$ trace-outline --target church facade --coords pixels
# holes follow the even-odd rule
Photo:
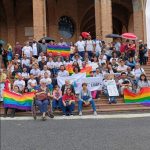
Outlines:
[[[90,32],[90,33],[94,39],[97,36],[103,40],[111,40],[109,39],[105,39],[106,34],[114,33],[121,34],[125,32],[132,32],[136,34],[139,39],[146,41],[145,20],[145,14],[146,0],[0,0],[0,39],[3,39],[13,45],[18,41],[23,44],[27,40],[34,38],[38,40],[44,36],[48,36],[58,41],[61,36],[67,41],[75,42],[82,31]]]

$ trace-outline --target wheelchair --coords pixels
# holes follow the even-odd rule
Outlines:
[[[39,112],[38,106],[36,104],[36,98],[34,98],[32,104],[32,115],[34,120],[37,120],[38,110]],[[48,99],[49,101],[47,114],[49,116],[47,117],[54,118],[53,110],[52,109],[52,98],[50,97]]]

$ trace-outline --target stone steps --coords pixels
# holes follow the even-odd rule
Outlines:
[[[96,102],[97,112],[99,113],[103,112],[104,113],[108,113],[112,112],[112,113],[132,111],[140,112],[145,111],[150,111],[150,107],[146,107],[140,104],[127,104],[120,102],[119,102],[116,104],[109,104],[105,103],[99,104],[101,103]],[[28,112],[16,112],[16,116],[32,116],[32,112],[30,111],[26,111]],[[94,111],[91,108],[91,106],[87,106],[89,107],[83,107],[83,113],[86,114],[90,114]],[[3,115],[4,114],[4,110],[2,104],[0,107],[0,115]],[[62,111],[55,110],[54,115],[62,115]],[[78,107],[76,103],[75,112],[73,113],[78,114]]]

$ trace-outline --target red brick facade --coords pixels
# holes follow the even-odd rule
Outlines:
[[[146,41],[145,37],[145,26],[144,15],[145,5],[142,0],[128,0],[124,1],[116,0],[72,0],[74,1],[66,0],[24,0],[26,1],[18,0],[14,1],[10,0],[0,0],[0,4],[2,8],[0,11],[1,16],[0,25],[0,39],[3,39],[9,42],[13,45],[16,41],[20,41],[23,45],[23,42],[34,37],[38,40],[44,36],[50,36],[58,41],[61,36],[58,30],[58,21],[61,16],[68,16],[74,21],[75,31],[73,37],[69,39],[64,39],[68,41],[76,41],[81,32],[85,30],[92,33],[94,36],[98,35],[103,39],[105,39],[105,35],[113,32],[117,33],[128,32],[133,32],[142,40]]]

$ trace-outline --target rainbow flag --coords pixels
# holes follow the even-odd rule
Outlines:
[[[79,71],[81,72],[79,73],[86,73],[86,76],[89,77],[90,75],[91,70],[92,72],[92,67],[91,66],[87,66]],[[73,68],[71,64],[68,64],[66,67],[66,69],[69,73],[71,75],[74,73]]]
[[[73,68],[71,64],[69,64],[66,66],[66,70],[70,73],[68,74],[71,75],[74,73]]]
[[[145,87],[141,89],[140,92],[136,93],[133,93],[128,90],[124,90],[124,99],[125,103],[140,103],[146,106],[150,106],[150,88],[149,87]]]
[[[22,94],[24,95],[14,93],[10,91],[4,90],[3,93],[3,97],[4,107],[7,108],[7,107],[10,108],[14,108],[22,110],[31,110],[32,104],[33,99],[35,94],[33,93],[35,92],[28,93]]]
[[[90,72],[92,71],[92,67],[90,66],[88,66],[86,67],[80,70],[82,71],[79,72],[84,73],[86,72],[86,77],[90,77]]]
[[[57,56],[60,55],[64,57],[69,56],[70,56],[70,47],[68,46],[61,46],[55,45],[51,46],[53,45],[48,45],[47,49],[47,53],[52,53],[53,56]]]

